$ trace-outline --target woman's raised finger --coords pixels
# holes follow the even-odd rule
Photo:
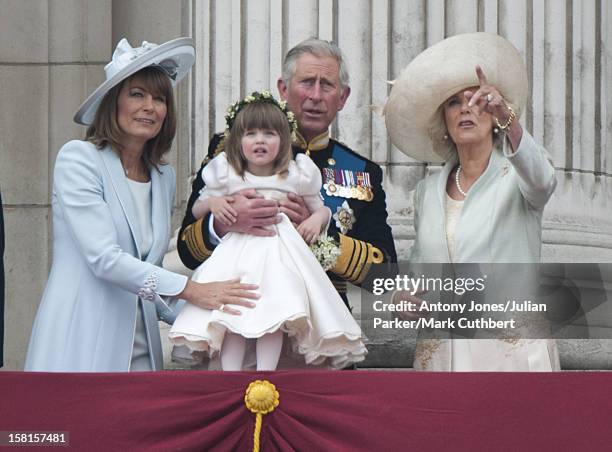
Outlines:
[[[483,70],[482,70],[481,66],[477,65],[476,64],[475,71],[476,69],[476,74],[479,81],[479,86],[488,85],[488,82]]]

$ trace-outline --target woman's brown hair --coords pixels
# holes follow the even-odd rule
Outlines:
[[[293,157],[292,148],[291,131],[287,118],[280,108],[272,103],[268,102],[252,102],[243,107],[237,115],[232,125],[225,149],[227,157],[229,163],[238,174],[243,176],[247,167],[247,162],[242,151],[242,138],[246,131],[252,129],[269,129],[274,130],[279,134],[280,140],[279,152],[274,163],[274,173],[282,176],[286,176],[289,164]]]
[[[117,102],[121,88],[135,76],[141,77],[145,89],[156,95],[162,95],[165,99],[167,110],[166,116],[159,133],[153,138],[147,141],[143,155],[143,159],[148,166],[157,168],[165,163],[163,159],[164,154],[169,151],[176,132],[176,112],[174,102],[173,88],[170,79],[161,69],[149,66],[137,72],[114,87],[104,96],[96,113],[94,120],[87,130],[85,139],[95,145],[99,149],[109,145],[118,152],[121,152],[122,146],[121,141],[122,133],[117,120]]]

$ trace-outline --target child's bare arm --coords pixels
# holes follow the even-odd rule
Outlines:
[[[234,200],[232,196],[226,196],[224,197],[209,197],[202,199],[198,199],[194,204],[192,211],[193,216],[197,219],[202,218],[210,212],[220,221],[224,224],[229,225],[233,224],[237,218],[237,213],[231,206]]]
[[[307,243],[312,243],[315,241],[327,224],[331,215],[330,209],[324,206],[322,206],[316,210],[305,220],[297,227],[297,230]]]
[[[208,203],[209,197],[204,199],[197,199],[192,207],[192,214],[196,220],[202,218],[208,214],[210,210]]]

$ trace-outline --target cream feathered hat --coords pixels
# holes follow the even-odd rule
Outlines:
[[[144,41],[140,47],[132,48],[127,40],[123,38],[118,43],[111,60],[105,67],[106,79],[85,101],[74,116],[74,121],[81,124],[88,125],[92,123],[101,101],[108,91],[122,81],[140,70],[149,66],[155,66],[167,73],[172,82],[173,86],[185,76],[195,62],[195,52],[194,43],[191,38],[177,38],[160,45]]]
[[[445,100],[460,91],[479,84],[475,70],[476,64],[481,66],[489,84],[496,87],[508,103],[512,105],[519,118],[524,108],[528,94],[528,81],[527,72],[522,58],[516,48],[507,39],[495,34],[481,32],[452,36],[426,49],[411,61],[394,83],[388,100],[384,109],[385,122],[392,143],[400,150],[414,159],[430,162],[445,162],[452,152],[449,143],[432,137],[432,128],[436,122],[435,115]]]

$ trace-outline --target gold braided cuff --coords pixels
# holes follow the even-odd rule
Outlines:
[[[208,258],[212,254],[212,250],[209,250],[206,246],[203,235],[202,230],[204,219],[199,219],[194,223],[186,227],[183,231],[181,238],[186,245],[189,252],[195,260],[202,262]]]
[[[341,253],[331,271],[342,278],[352,283],[359,284],[364,280],[372,264],[382,263],[384,259],[384,255],[380,250],[369,243],[351,238],[343,234],[339,234],[340,250]]]

